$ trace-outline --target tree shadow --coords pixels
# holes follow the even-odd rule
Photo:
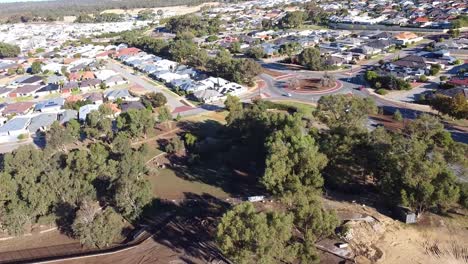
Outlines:
[[[196,258],[208,263],[215,259],[223,259],[221,252],[217,247],[214,241],[215,237],[217,219],[231,206],[226,202],[208,194],[199,195],[191,193],[185,193],[185,199],[174,208],[174,214],[170,221],[156,233],[153,237],[155,241],[168,247],[177,252],[183,253],[188,256]]]
[[[73,231],[71,227],[75,218],[76,214],[76,208],[72,204],[64,202],[57,204],[54,209],[54,212],[56,216],[56,223],[60,232],[68,236],[73,237]]]

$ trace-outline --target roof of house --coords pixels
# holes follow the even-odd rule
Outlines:
[[[418,38],[418,37],[415,33],[409,32],[403,32],[401,33],[400,33],[394,36],[396,39],[403,40],[408,40],[416,38]]]
[[[31,122],[29,126],[28,125],[28,130],[33,133],[41,129],[42,128],[50,126],[54,121],[57,121],[57,114],[55,113],[49,113],[45,114],[42,114],[35,116],[31,118]]]
[[[78,82],[72,81],[69,82],[64,84],[62,88],[63,89],[72,89],[77,88],[79,87]]]
[[[388,32],[382,32],[378,34],[372,36],[372,38],[381,39],[386,39],[394,37],[392,36],[394,35]]]
[[[59,89],[59,85],[57,84],[49,83],[48,85],[44,86],[35,92],[45,92],[58,91]]]
[[[4,133],[6,132],[19,130],[26,129],[30,122],[30,118],[28,117],[17,117],[10,120],[0,127],[0,133]]]
[[[117,90],[113,90],[105,92],[104,96],[107,98],[114,98],[116,99],[125,97],[129,97],[131,96],[128,90],[126,89],[121,89]]]
[[[27,85],[20,87],[14,90],[13,92],[19,94],[26,94],[35,92],[41,88],[43,86],[39,85]]]
[[[79,108],[79,118],[83,120],[85,120],[87,115],[88,114],[93,111],[97,111],[99,109],[99,105],[92,104],[88,104]]]
[[[451,97],[453,97],[458,94],[462,93],[467,100],[468,100],[468,88],[458,87],[450,89],[440,91],[437,93],[442,94]],[[467,85],[466,87],[468,87],[468,82]]]
[[[427,66],[425,59],[423,57],[414,55],[409,55],[397,61],[393,62],[394,65],[402,67],[416,68],[420,68],[420,69],[428,67]]]
[[[377,39],[379,40],[372,41],[367,43],[366,45],[373,48],[384,49],[389,47],[393,45],[393,43],[389,40],[381,39]]]
[[[67,109],[60,113],[59,113],[57,117],[60,124],[63,124],[68,122],[73,119],[77,119],[78,117],[78,111],[74,110]]]
[[[42,81],[42,77],[36,76],[30,76],[30,77],[26,79],[21,81],[21,82],[18,83],[22,84],[29,84],[38,82]]]
[[[137,101],[133,101],[129,102],[123,102],[120,106],[120,107],[122,110],[122,112],[127,112],[127,111],[132,109],[139,110],[145,109],[145,107],[141,102]]]
[[[415,19],[414,22],[419,23],[425,23],[429,22],[429,19],[426,17],[419,17]]]
[[[52,98],[54,99],[50,99],[37,103],[35,106],[35,110],[38,111],[42,109],[52,107],[59,106],[63,106],[65,103],[65,99],[61,98]]]
[[[98,79],[86,79],[81,82],[80,87],[89,87],[99,85],[102,81]]]
[[[468,87],[468,78],[452,78],[452,79],[447,82],[451,84],[452,84],[456,86]]]
[[[4,87],[0,87],[0,95],[5,94],[7,94],[11,92],[12,91],[14,90],[12,89],[11,89]]]
[[[88,100],[92,102],[101,101],[103,100],[103,95],[100,93],[86,93],[88,94],[84,94],[83,97],[86,100]]]
[[[8,104],[5,108],[2,113],[5,115],[11,114],[24,113],[28,111],[34,104],[35,103],[30,102],[18,102],[16,103]]]

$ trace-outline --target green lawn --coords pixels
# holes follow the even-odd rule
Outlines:
[[[284,105],[296,108],[298,113],[300,113],[304,115],[304,117],[312,117],[312,114],[315,109],[315,107],[309,104],[297,102],[295,101],[290,101],[284,100],[286,101],[281,101],[275,102],[275,103]]]
[[[27,102],[32,100],[33,98],[33,96],[27,96],[25,97],[17,97],[13,99],[17,102]]]
[[[196,181],[192,181],[183,179],[183,175],[177,175],[173,170],[169,169],[162,169],[149,176],[149,179],[151,183],[154,196],[159,198],[168,199],[180,199],[185,197],[185,193],[191,193],[200,195],[205,193],[209,194],[218,198],[226,198],[230,196],[220,188],[210,185]]]

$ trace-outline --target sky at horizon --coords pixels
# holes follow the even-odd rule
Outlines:
[[[45,1],[49,1],[47,0],[0,0],[0,3],[8,3],[23,2],[32,2]]]

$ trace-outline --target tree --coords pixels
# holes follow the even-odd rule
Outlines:
[[[393,115],[393,118],[394,120],[399,122],[403,120],[403,117],[400,111],[398,110],[396,110]]]
[[[301,26],[304,22],[307,16],[303,11],[292,11],[294,12],[289,12],[281,19],[280,24],[283,28],[296,28]]]
[[[368,70],[370,71],[366,71],[365,75],[365,79],[370,82],[374,82],[372,81],[377,80],[379,76],[378,75],[375,71],[372,71]]]
[[[53,122],[49,130],[47,131],[46,136],[46,146],[55,149],[63,148],[65,144],[71,143],[73,141],[74,137],[74,136],[70,130],[60,125],[58,121],[54,121],[56,122]]]
[[[301,46],[298,42],[289,42],[280,46],[279,50],[278,50],[280,54],[284,54],[291,58],[292,56],[296,54],[300,51],[302,47]]]
[[[150,110],[145,109],[139,110],[132,109],[128,111],[119,115],[117,119],[117,127],[122,131],[128,132],[130,136],[135,137],[144,136],[145,138],[150,129],[154,128],[155,120]]]
[[[305,49],[299,54],[298,59],[299,64],[300,64],[313,71],[318,71],[325,70],[328,68],[326,67],[324,58],[321,56],[319,48],[311,47]]]
[[[160,92],[156,93],[157,92],[153,92],[151,93],[146,94],[142,97],[142,101],[144,105],[148,107],[149,106],[153,108],[158,108],[165,105],[167,103],[167,99],[164,95],[164,94]]]
[[[446,114],[457,119],[464,119],[468,118],[468,103],[465,97],[461,91],[453,97],[445,96],[446,95],[437,94],[431,99],[429,103],[430,103],[431,107],[443,114]]]
[[[248,202],[236,206],[231,210],[224,214],[217,228],[216,240],[223,253],[229,258],[236,263],[242,264],[255,263],[266,263],[291,262],[296,257],[297,251],[297,244],[291,243],[293,228],[293,215],[274,212],[257,212],[252,204]]]
[[[299,228],[304,235],[314,236],[316,240],[320,240],[329,236],[334,233],[335,228],[339,225],[339,221],[335,213],[325,210],[320,200],[320,197],[306,192],[298,192],[293,195],[293,200],[292,213],[293,211],[295,225]]]
[[[101,248],[106,247],[120,238],[121,231],[123,227],[123,222],[121,218],[113,209],[109,207],[101,211],[96,208],[99,205],[88,205],[92,202],[83,202],[79,209],[75,220],[72,227],[74,235],[78,238],[82,244],[89,246]]]
[[[124,132],[119,132],[114,138],[112,142],[112,151],[116,153],[122,155],[131,151],[131,142],[128,133]]]
[[[193,147],[195,144],[197,140],[197,137],[194,135],[190,133],[186,133],[184,136],[184,140],[187,147]]]
[[[193,41],[193,34],[187,32],[183,32],[178,34],[173,42],[169,46],[169,52],[171,55],[172,59],[176,61],[181,63],[185,63],[193,59],[190,58],[197,56],[199,50],[197,46]]]
[[[16,74],[19,74],[20,75],[25,73],[25,71],[23,67],[19,66],[16,70]]]
[[[177,153],[183,149],[184,148],[184,144],[182,140],[177,136],[175,137],[173,137],[165,147],[165,151],[168,153],[173,154]]]
[[[86,117],[84,131],[87,137],[95,139],[99,138],[103,136],[108,138],[113,134],[112,128],[112,121],[109,116],[105,113],[106,109],[105,107],[100,107],[98,111],[91,111]]]
[[[240,42],[236,41],[236,42],[231,43],[230,50],[233,54],[240,53],[241,51],[241,46]]]
[[[229,113],[226,119],[228,125],[232,124],[235,120],[241,116],[243,110],[242,103],[238,97],[228,94],[228,95],[224,103],[225,106]]]
[[[447,33],[447,35],[448,33],[450,37],[455,38],[459,37],[460,35],[460,30],[458,29],[449,29]]]
[[[21,51],[19,47],[19,46],[8,44],[9,43],[0,42],[0,58],[15,57],[19,55]]]
[[[256,59],[260,59],[266,56],[266,55],[263,48],[260,46],[254,46],[247,50],[246,55],[252,58]]]
[[[40,61],[36,61],[32,63],[31,68],[31,73],[33,74],[37,74],[41,72],[42,72],[42,63]]]
[[[253,85],[254,83],[254,79],[257,75],[261,73],[262,69],[259,63],[258,63],[252,59],[237,59],[233,61],[233,62],[231,71],[229,75],[230,79],[235,82],[242,84]]]
[[[151,186],[147,179],[143,178],[133,178],[121,177],[116,183],[115,203],[118,209],[122,214],[123,216],[132,221],[138,219],[142,211],[143,207],[147,205],[151,201],[152,195]]]
[[[311,136],[302,134],[302,123],[298,116],[294,117],[286,117],[285,120],[287,124],[284,129],[277,131],[270,136],[265,143],[267,152],[265,172],[261,180],[266,189],[276,195],[283,196],[287,196],[306,189],[312,191],[319,191],[323,184],[323,179],[320,173],[327,163],[327,157],[319,152],[314,140]]]
[[[435,76],[433,75],[437,75],[440,71],[441,69],[441,65],[439,64],[432,64],[429,71],[430,71],[430,75]]]
[[[144,9],[146,10],[142,10],[139,12],[138,13],[137,19],[140,20],[144,21],[146,20],[150,20],[154,19],[155,15],[151,9]]]
[[[164,123],[165,123],[167,127],[172,119],[172,115],[169,109],[165,106],[162,106],[158,111],[158,118],[159,122]]]
[[[329,95],[327,96],[323,96],[319,99],[316,114],[321,120],[331,128],[336,127],[353,128],[362,128],[367,118],[368,114],[376,113],[377,108],[374,102],[367,98],[352,97],[345,95]]]

